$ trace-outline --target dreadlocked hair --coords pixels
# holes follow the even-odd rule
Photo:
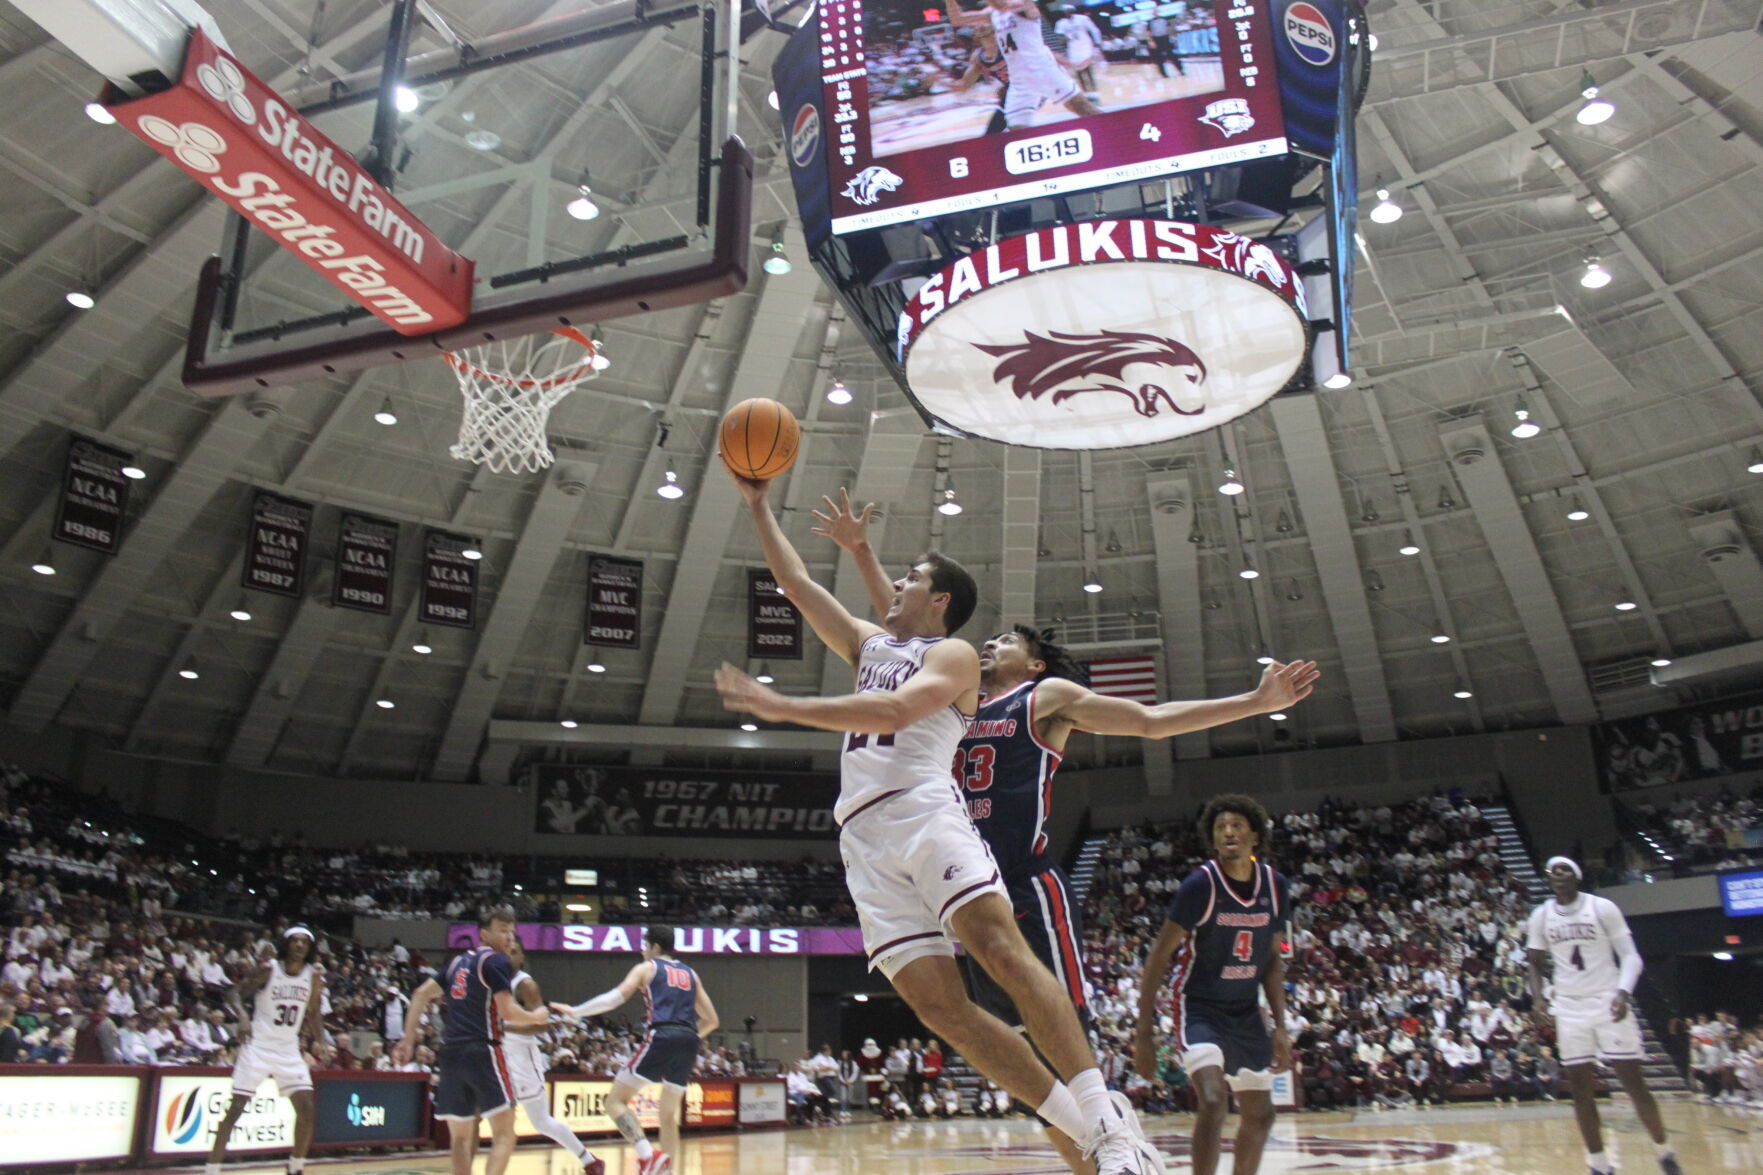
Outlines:
[[[1046,667],[1036,680],[1041,680],[1051,677],[1067,679],[1083,684],[1087,684],[1087,674],[1070,652],[1054,642],[1055,630],[1051,628],[1037,629],[1017,623],[1011,630],[1022,639],[1032,659],[1041,660]]]

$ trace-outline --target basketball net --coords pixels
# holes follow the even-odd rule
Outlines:
[[[482,464],[499,473],[533,473],[550,466],[554,459],[545,437],[549,411],[578,386],[598,374],[599,344],[572,326],[547,332],[490,341],[443,355],[458,380],[465,403],[458,441],[450,450],[453,457]]]

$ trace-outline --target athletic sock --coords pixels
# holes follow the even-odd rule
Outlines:
[[[1668,1142],[1655,1143],[1656,1155],[1661,1160],[1673,1157],[1674,1153],[1672,1145]]]
[[[646,1160],[651,1157],[654,1152],[654,1146],[645,1138],[637,1141],[634,1145],[636,1154],[639,1160]]]
[[[1613,1175],[1614,1169],[1608,1156],[1605,1152],[1587,1153],[1587,1159],[1589,1166],[1603,1175]]]
[[[300,1175],[303,1171],[305,1161],[303,1157],[291,1157],[288,1159],[287,1168],[289,1175]]]
[[[1077,1104],[1085,1122],[1093,1128],[1096,1123],[1111,1124],[1118,1118],[1109,1100],[1109,1092],[1098,1067],[1091,1067],[1078,1074],[1067,1083],[1071,1093]],[[1083,1137],[1088,1138],[1087,1131]]]
[[[1063,1082],[1055,1081],[1046,1098],[1036,1110],[1040,1117],[1081,1145],[1087,1140],[1091,1132],[1091,1126],[1069,1087]]]
[[[213,1162],[207,1162],[204,1166],[204,1175],[220,1175],[221,1164]]]

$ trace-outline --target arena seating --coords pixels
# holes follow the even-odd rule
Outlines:
[[[1648,851],[1647,856],[1659,855],[1677,876],[1735,868],[1754,867],[1763,862],[1763,783],[1743,795],[1725,788],[1714,794],[1682,795],[1668,800],[1645,797],[1632,801],[1616,799],[1620,821],[1636,835]]]

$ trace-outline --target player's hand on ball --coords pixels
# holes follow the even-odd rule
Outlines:
[[[854,512],[847,488],[840,487],[838,504],[829,496],[822,495],[826,513],[816,510],[811,512],[820,525],[812,529],[812,533],[829,538],[844,550],[854,552],[867,544],[867,527],[872,518],[875,507],[873,503],[866,504],[860,515]]]
[[[734,481],[744,501],[750,505],[756,505],[763,502],[767,499],[770,482],[745,477],[736,472],[719,451],[718,459]]]
[[[769,721],[775,721],[781,713],[781,696],[731,664],[724,662],[715,673],[715,683],[725,709],[750,713]]]
[[[1308,697],[1321,673],[1314,661],[1298,661],[1289,663],[1272,662],[1264,669],[1260,683],[1254,693],[1262,712],[1274,712],[1285,709]]]

